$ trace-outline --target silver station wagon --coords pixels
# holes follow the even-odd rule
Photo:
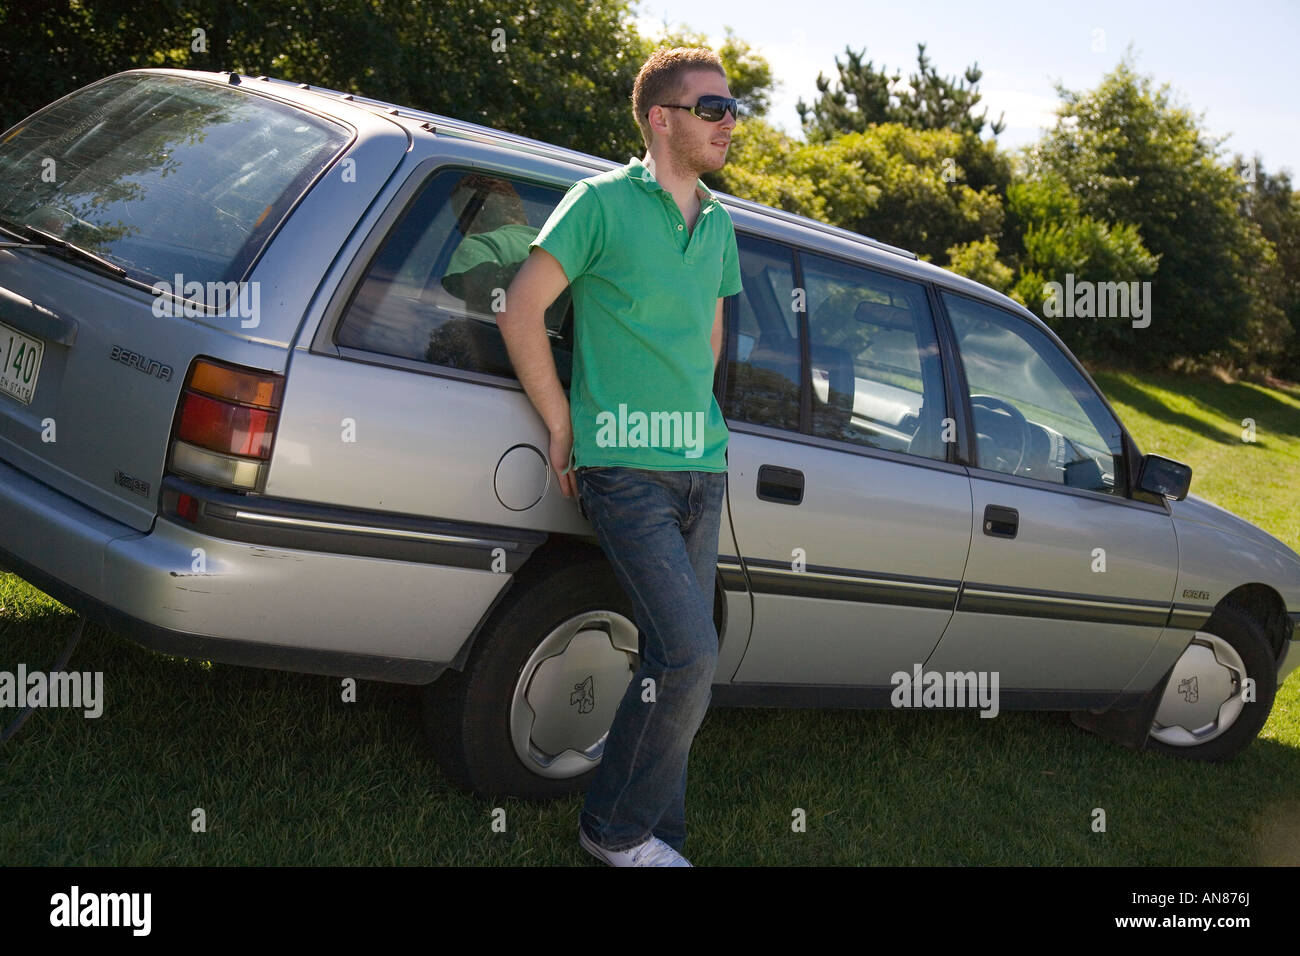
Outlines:
[[[585,787],[638,656],[639,628],[577,502],[562,495],[547,460],[548,434],[514,375],[494,317],[530,242],[571,183],[617,164],[481,126],[334,91],[234,74],[142,69],[112,76],[64,97],[3,134],[0,157],[0,563],[84,615],[168,655],[425,686],[427,734],[449,778],[484,795],[555,796]],[[1188,467],[1141,451],[1087,373],[1046,325],[1012,300],[900,249],[804,218],[723,195],[737,231],[744,290],[727,301],[725,346],[714,387],[731,433],[714,607],[721,646],[712,699],[715,705],[817,707],[964,706],[953,690],[995,689],[981,714],[1016,709],[1069,710],[1078,724],[1121,743],[1204,760],[1231,757],[1259,734],[1280,683],[1299,661],[1300,557],[1260,529],[1188,493]],[[567,389],[576,331],[567,294],[545,316],[557,369]]]

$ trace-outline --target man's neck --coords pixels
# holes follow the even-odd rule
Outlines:
[[[664,189],[673,196],[679,207],[686,209],[699,200],[696,186],[699,175],[689,170],[684,170],[673,166],[665,156],[657,156],[652,148],[641,161],[660,185]]]

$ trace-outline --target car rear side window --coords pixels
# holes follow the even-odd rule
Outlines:
[[[800,429],[800,347],[791,250],[781,244],[741,233],[737,237],[743,288],[736,298],[737,333],[734,353],[729,357],[724,410],[726,418],[792,431]]]
[[[412,201],[384,241],[350,301],[335,339],[338,345],[512,379],[516,377],[495,317],[504,309],[504,292],[528,255],[530,244],[562,197],[564,191],[476,171],[453,169],[434,174]],[[573,314],[570,291],[566,288],[546,312],[545,322],[560,382],[569,388],[572,359]]]
[[[111,78],[76,93],[15,127],[0,144],[0,216],[54,234],[124,267],[129,277],[151,285],[157,281],[229,282],[241,280],[271,234],[315,177],[345,148],[352,136],[346,129],[289,105],[233,87],[159,74],[135,74]]]

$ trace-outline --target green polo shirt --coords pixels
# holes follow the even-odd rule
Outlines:
[[[569,467],[620,466],[657,470],[726,471],[727,428],[712,389],[714,375],[711,339],[717,300],[742,291],[734,227],[728,212],[701,181],[696,183],[702,204],[693,230],[689,231],[672,195],[663,189],[640,160],[634,157],[628,165],[573,184],[528,248],[539,246],[558,260],[570,282],[575,308],[575,342],[570,393],[573,446]]]
[[[469,235],[462,240],[450,259],[442,284],[452,294],[465,300],[468,307],[480,312],[490,312],[494,289],[506,289],[530,252],[530,243],[538,233],[537,228],[523,224],[507,224],[491,231]]]

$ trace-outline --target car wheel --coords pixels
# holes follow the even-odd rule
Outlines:
[[[425,690],[425,726],[440,764],[455,785],[483,796],[511,796],[544,801],[585,790],[600,762],[607,734],[624,693],[639,664],[638,631],[631,606],[606,561],[592,560],[561,566],[516,585],[518,591],[509,595],[480,633],[462,672],[450,671]]]
[[[1173,756],[1209,761],[1226,760],[1241,751],[1255,738],[1268,717],[1276,691],[1276,664],[1259,623],[1242,608],[1233,604],[1221,604],[1203,628],[1197,632],[1176,663],[1166,685],[1151,728],[1148,747]],[[1254,682],[1254,701],[1243,700],[1247,678]]]

